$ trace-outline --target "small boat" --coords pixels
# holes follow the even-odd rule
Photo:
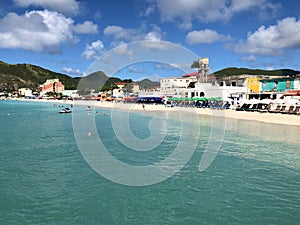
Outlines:
[[[63,109],[58,113],[71,113],[72,112],[69,108],[65,108]]]

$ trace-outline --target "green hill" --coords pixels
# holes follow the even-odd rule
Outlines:
[[[288,69],[270,70],[251,69],[245,68],[241,68],[232,67],[224,69],[223,69],[213,73],[216,77],[228,76],[239,75],[245,75],[243,74],[252,75],[258,75],[277,76],[294,76],[300,73],[299,71],[292,70]]]
[[[67,75],[59,73],[54,72],[40,67],[28,64],[8,64],[0,61],[0,91],[15,91],[21,88],[29,88],[38,91],[39,85],[44,83],[48,79],[52,79],[57,78],[65,85],[65,89],[76,89],[79,79],[75,79]]]
[[[148,79],[144,79],[142,80],[137,82],[139,85],[141,90],[142,89],[147,89],[156,87],[160,85],[160,82],[158,82],[152,81]]]
[[[78,89],[83,93],[88,92],[93,88],[96,92],[110,90],[115,87],[114,83],[122,81],[120,78],[114,77],[108,77],[104,72],[100,71],[95,72],[88,75],[82,78],[78,77],[71,77],[65,74],[59,73],[54,72],[35,65],[27,64],[9,64],[0,61],[0,91],[5,91],[9,92],[16,91],[20,88],[29,88],[35,91],[38,91],[40,85],[44,83],[48,79],[52,79],[57,78],[65,85],[65,89],[71,90]],[[154,82],[147,79],[137,82],[141,87],[146,89],[154,87],[159,85],[159,82]]]
[[[115,87],[114,83],[122,81],[121,80],[121,79],[114,77],[108,77],[105,73],[101,71],[97,71],[97,72],[92,73],[85,77],[81,78],[77,88],[80,92],[82,94],[87,93],[90,91],[88,90],[94,89],[96,92],[110,90],[114,87]]]

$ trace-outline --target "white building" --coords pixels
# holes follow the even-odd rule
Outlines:
[[[193,77],[176,77],[164,78],[160,79],[160,91],[162,96],[172,97],[177,96],[181,96],[185,95],[186,90],[190,84],[192,82],[196,82],[196,78],[195,76]]]
[[[72,97],[70,98],[75,98],[79,97],[78,90],[64,90],[63,92],[62,90],[62,95],[65,96]]]
[[[32,94],[32,90],[28,88],[20,88],[18,91],[19,96],[30,97],[34,96]]]
[[[245,86],[241,87],[233,86],[221,86],[210,83],[195,83],[195,88],[187,90],[187,96],[188,98],[197,97],[203,97],[210,98],[221,97],[222,99],[226,99],[230,97],[239,97],[245,93],[246,92],[246,88]]]
[[[296,79],[295,77],[294,84],[294,90],[300,90],[300,79],[298,76]]]

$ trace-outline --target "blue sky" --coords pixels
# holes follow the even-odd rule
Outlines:
[[[199,57],[208,57],[210,61],[211,73],[228,67],[244,67],[258,69],[279,69],[284,68],[300,70],[299,62],[300,54],[300,25],[299,14],[300,2],[289,0],[284,1],[274,0],[143,0],[92,0],[88,1],[78,0],[5,0],[0,2],[0,60],[11,64],[20,63],[29,63],[72,76],[81,76],[97,70],[103,70],[107,75],[138,80],[144,78],[158,79],[159,77],[176,76],[195,71],[188,67]]]

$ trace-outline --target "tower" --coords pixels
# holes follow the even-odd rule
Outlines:
[[[197,82],[200,83],[207,83],[207,75],[209,71],[209,59],[207,58],[202,58],[202,56],[199,60],[199,70],[198,74],[199,73],[197,77]]]

